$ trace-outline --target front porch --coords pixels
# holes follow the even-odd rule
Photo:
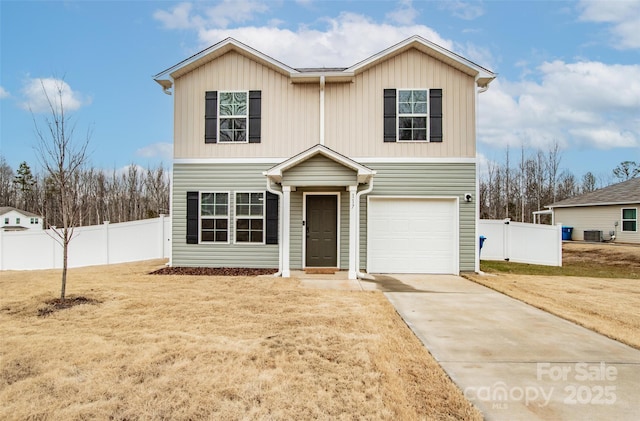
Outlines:
[[[348,279],[357,279],[359,269],[360,225],[360,197],[372,190],[374,171],[322,145],[317,145],[275,166],[263,173],[267,178],[267,190],[280,196],[279,253],[279,264],[280,274],[284,277],[291,277],[291,268],[346,268]]]

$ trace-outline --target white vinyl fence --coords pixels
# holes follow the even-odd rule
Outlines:
[[[479,235],[486,237],[479,256],[483,260],[506,260],[521,263],[526,263],[551,266],[562,266],[562,228],[561,224],[553,226],[547,225],[512,222],[508,220],[479,220]]]
[[[171,248],[171,219],[162,215],[158,218],[114,224],[106,222],[102,225],[79,227],[75,228],[73,239],[69,242],[68,267],[75,267],[120,263],[169,257]],[[4,232],[0,231],[0,270],[26,270],[62,268],[63,248],[56,240],[56,235],[49,230],[31,230],[12,232]]]

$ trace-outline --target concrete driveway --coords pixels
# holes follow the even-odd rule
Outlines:
[[[377,275],[375,282],[361,281],[363,289],[380,289],[407,323],[470,401],[480,409],[487,420],[640,420],[640,351],[460,277],[444,275]]]

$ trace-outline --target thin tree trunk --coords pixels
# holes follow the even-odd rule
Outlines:
[[[63,230],[63,267],[62,271],[61,292],[61,298],[60,296],[61,301],[65,301],[66,287],[67,272],[68,260],[68,232],[65,227]]]

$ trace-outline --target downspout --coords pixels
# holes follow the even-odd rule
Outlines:
[[[282,276],[283,262],[283,258],[282,254],[283,246],[283,237],[282,233],[283,227],[283,222],[284,218],[283,213],[280,209],[279,212],[279,238],[278,245],[279,249],[278,256],[279,256],[278,271],[272,276],[277,277]],[[283,192],[273,189],[270,178],[266,176],[266,185],[267,191],[277,195],[279,199],[278,202],[280,207],[283,201],[282,200]]]
[[[486,92],[489,87],[488,85],[478,87],[474,96],[475,122],[474,121],[475,129],[475,135],[476,139],[474,139],[476,149],[475,194],[475,212],[476,216],[475,221],[475,228],[476,238],[474,238],[475,261],[474,264],[476,273],[482,274],[480,267],[480,258],[479,235],[480,204],[480,184],[478,167],[477,150],[478,119],[478,98],[479,94]],[[477,78],[476,83],[477,85]]]
[[[320,79],[320,107],[319,111],[320,117],[319,137],[320,137],[319,141],[320,145],[325,145],[325,76],[321,74]]]
[[[356,244],[356,277],[360,279],[374,279],[371,275],[361,272],[360,271],[360,199],[362,195],[370,193],[373,189],[373,177],[371,177],[367,188],[363,190],[356,193],[356,218],[357,222],[356,231],[356,235],[357,239]]]

